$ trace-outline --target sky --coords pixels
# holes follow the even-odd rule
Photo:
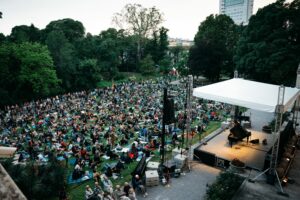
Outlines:
[[[164,16],[163,26],[169,29],[168,35],[172,38],[177,38],[193,40],[200,24],[205,18],[211,14],[218,14],[219,10],[219,0],[0,0],[0,10],[3,14],[0,20],[0,32],[6,35],[10,35],[12,27],[19,25],[27,25],[34,24],[37,28],[42,29],[52,21],[65,18],[70,18],[82,22],[86,31],[95,35],[108,28],[113,27],[112,20],[114,13],[120,12],[125,5],[129,3],[137,3],[147,8],[155,6]],[[255,14],[258,9],[276,1],[277,0],[254,0],[254,6],[253,13]]]

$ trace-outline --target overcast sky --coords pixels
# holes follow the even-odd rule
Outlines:
[[[127,3],[138,3],[145,7],[149,7],[156,6],[164,15],[165,20],[163,24],[169,31],[168,35],[173,38],[193,39],[201,22],[210,14],[218,14],[219,10],[219,0],[0,0],[0,10],[3,14],[2,19],[0,19],[0,32],[6,35],[10,34],[12,27],[19,25],[28,25],[33,24],[40,29],[43,29],[51,21],[66,18],[70,18],[82,22],[86,30],[94,35],[99,34],[101,31],[113,26],[111,22],[113,14],[120,11]],[[277,0],[254,0],[254,14],[260,8]]]

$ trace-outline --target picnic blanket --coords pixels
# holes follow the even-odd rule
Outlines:
[[[75,180],[72,179],[72,173],[68,176],[67,183],[70,184],[80,183],[90,179],[93,178],[93,172],[89,171],[88,174],[87,174],[80,178]]]

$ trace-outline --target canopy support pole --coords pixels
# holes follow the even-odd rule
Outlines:
[[[284,100],[285,88],[284,86],[280,86],[278,92],[278,99],[276,108],[275,113],[276,120],[275,123],[275,129],[273,133],[273,139],[274,145],[273,143],[271,158],[270,163],[270,167],[252,179],[249,179],[249,182],[253,182],[262,175],[265,174],[267,175],[267,183],[271,184],[275,184],[275,178],[279,184],[280,190],[278,193],[285,196],[289,196],[288,194],[284,192],[277,171],[276,171],[278,156],[279,151],[280,135],[282,120],[284,109]]]

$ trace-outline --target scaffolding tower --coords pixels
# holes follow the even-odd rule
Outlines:
[[[262,175],[265,174],[267,175],[267,182],[271,184],[274,184],[276,179],[280,188],[279,194],[283,195],[288,196],[288,194],[284,192],[278,174],[276,170],[277,165],[280,141],[280,135],[282,120],[284,109],[284,102],[285,88],[284,86],[280,86],[278,92],[278,97],[277,104],[275,112],[275,128],[273,134],[273,144],[270,162],[270,167],[252,179],[249,179],[250,182],[253,182]]]

